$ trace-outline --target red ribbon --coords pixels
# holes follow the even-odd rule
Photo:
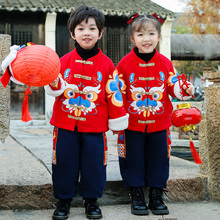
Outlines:
[[[0,79],[1,82],[4,87],[6,88],[6,86],[7,86],[9,82],[11,77],[11,74],[9,68],[8,66],[5,72],[1,78]]]
[[[183,99],[183,85],[186,85],[187,89],[188,88],[190,84],[188,82],[187,84],[187,79],[185,75],[186,74],[182,74],[182,75],[177,76],[177,78],[179,82],[179,86],[181,90],[182,96],[182,101]],[[180,84],[180,80],[182,80],[182,85]],[[192,97],[193,98],[194,98],[193,94]]]
[[[151,16],[153,16],[157,19],[158,19],[161,24],[163,24],[163,20],[155,13]]]
[[[131,24],[132,21],[140,15],[137,13],[136,13],[131,17],[132,18],[128,20],[127,23],[130,24]]]

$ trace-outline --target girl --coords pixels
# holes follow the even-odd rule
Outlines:
[[[124,130],[128,125],[128,117],[123,106],[122,97],[119,87],[119,83],[117,74],[114,65],[110,59],[104,55],[98,47],[97,42],[102,36],[104,24],[104,14],[94,8],[85,6],[80,6],[71,13],[68,22],[68,26],[71,36],[76,42],[76,48],[72,51],[61,58],[61,75],[53,82],[45,87],[48,94],[56,98],[50,123],[54,125],[53,146],[53,154],[52,175],[54,195],[59,201],[56,209],[53,214],[53,219],[67,219],[72,198],[76,196],[78,192],[83,198],[85,202],[85,210],[87,218],[92,219],[98,219],[102,218],[102,214],[96,199],[102,196],[106,181],[107,140],[105,134],[109,128],[115,131]]]
[[[126,110],[129,115],[129,125],[127,129],[119,135],[118,140],[120,170],[123,180],[124,186],[130,188],[130,194],[132,202],[131,207],[132,214],[139,215],[145,215],[149,214],[148,208],[152,210],[153,214],[160,215],[169,213],[167,206],[164,203],[162,198],[163,188],[166,188],[169,174],[169,166],[170,148],[171,144],[169,128],[172,124],[171,122],[172,104],[170,100],[169,95],[185,100],[190,98],[193,95],[194,87],[186,81],[183,85],[183,80],[177,80],[181,77],[175,70],[170,60],[161,54],[155,49],[161,37],[161,24],[164,21],[156,15],[138,15],[137,13],[132,15],[128,21],[131,41],[136,45],[129,54],[122,59],[117,66],[118,75],[121,77],[120,80],[121,89]],[[149,203],[147,207],[142,187],[149,187]]]

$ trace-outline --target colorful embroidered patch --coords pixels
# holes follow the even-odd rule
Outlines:
[[[107,165],[108,157],[108,147],[106,134],[104,132],[104,160],[103,164],[104,166]]]
[[[106,85],[106,91],[109,95],[108,94],[109,99],[111,96],[111,100],[112,104],[118,107],[121,107],[123,104],[122,95],[121,90],[124,90],[125,86],[125,84],[123,80],[119,79],[119,77],[117,71],[115,70],[113,74],[113,78],[112,76],[111,79],[109,79]]]
[[[56,127],[54,127],[53,132],[53,144],[52,159],[52,164],[56,165],[57,164],[56,157],[56,146],[57,142],[58,128]]]
[[[119,133],[118,136],[118,156],[124,158],[126,157],[125,148],[125,138],[124,131],[123,131]]]
[[[123,144],[118,144],[118,156],[124,158],[125,158],[125,145]]]
[[[168,82],[168,86],[172,86],[174,84],[178,81],[178,78],[176,78],[180,75],[179,74],[175,68],[174,69],[174,74],[173,72],[169,72]]]
[[[171,153],[171,138],[170,129],[167,129],[167,143],[168,151],[167,158],[169,158]]]
[[[52,164],[56,165],[56,151],[54,149],[52,152]]]

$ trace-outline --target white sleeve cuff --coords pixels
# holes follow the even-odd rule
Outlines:
[[[21,46],[14,45],[10,47],[10,52],[7,57],[3,60],[1,65],[3,72],[5,72],[7,67],[11,64],[16,57],[17,56],[17,52],[20,47]]]
[[[65,91],[66,87],[66,82],[60,77],[61,84],[61,88],[58,90],[53,90],[50,86],[50,85],[43,86],[45,87],[44,88],[47,94],[51,96],[56,97],[60,96]]]
[[[128,122],[129,114],[126,114],[126,115],[119,118],[113,119],[109,119],[108,124],[109,128],[113,131],[118,131],[125,130],[128,126]]]
[[[17,84],[22,85],[23,85],[25,84],[17,80],[12,76],[11,76],[10,80]]]
[[[174,86],[174,93],[177,98],[181,100],[187,100],[191,98],[193,96],[182,96],[180,86],[179,87],[179,82],[176,82]],[[180,79],[180,85],[182,85],[182,81]],[[192,85],[191,82],[190,84]]]

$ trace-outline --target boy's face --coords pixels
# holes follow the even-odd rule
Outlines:
[[[83,20],[80,24],[76,25],[74,32],[74,33],[75,34],[71,33],[72,38],[77,41],[80,46],[84,49],[92,49],[95,45],[98,40],[102,37],[102,31],[99,35],[99,31],[94,18],[89,18],[87,24],[85,20]]]

